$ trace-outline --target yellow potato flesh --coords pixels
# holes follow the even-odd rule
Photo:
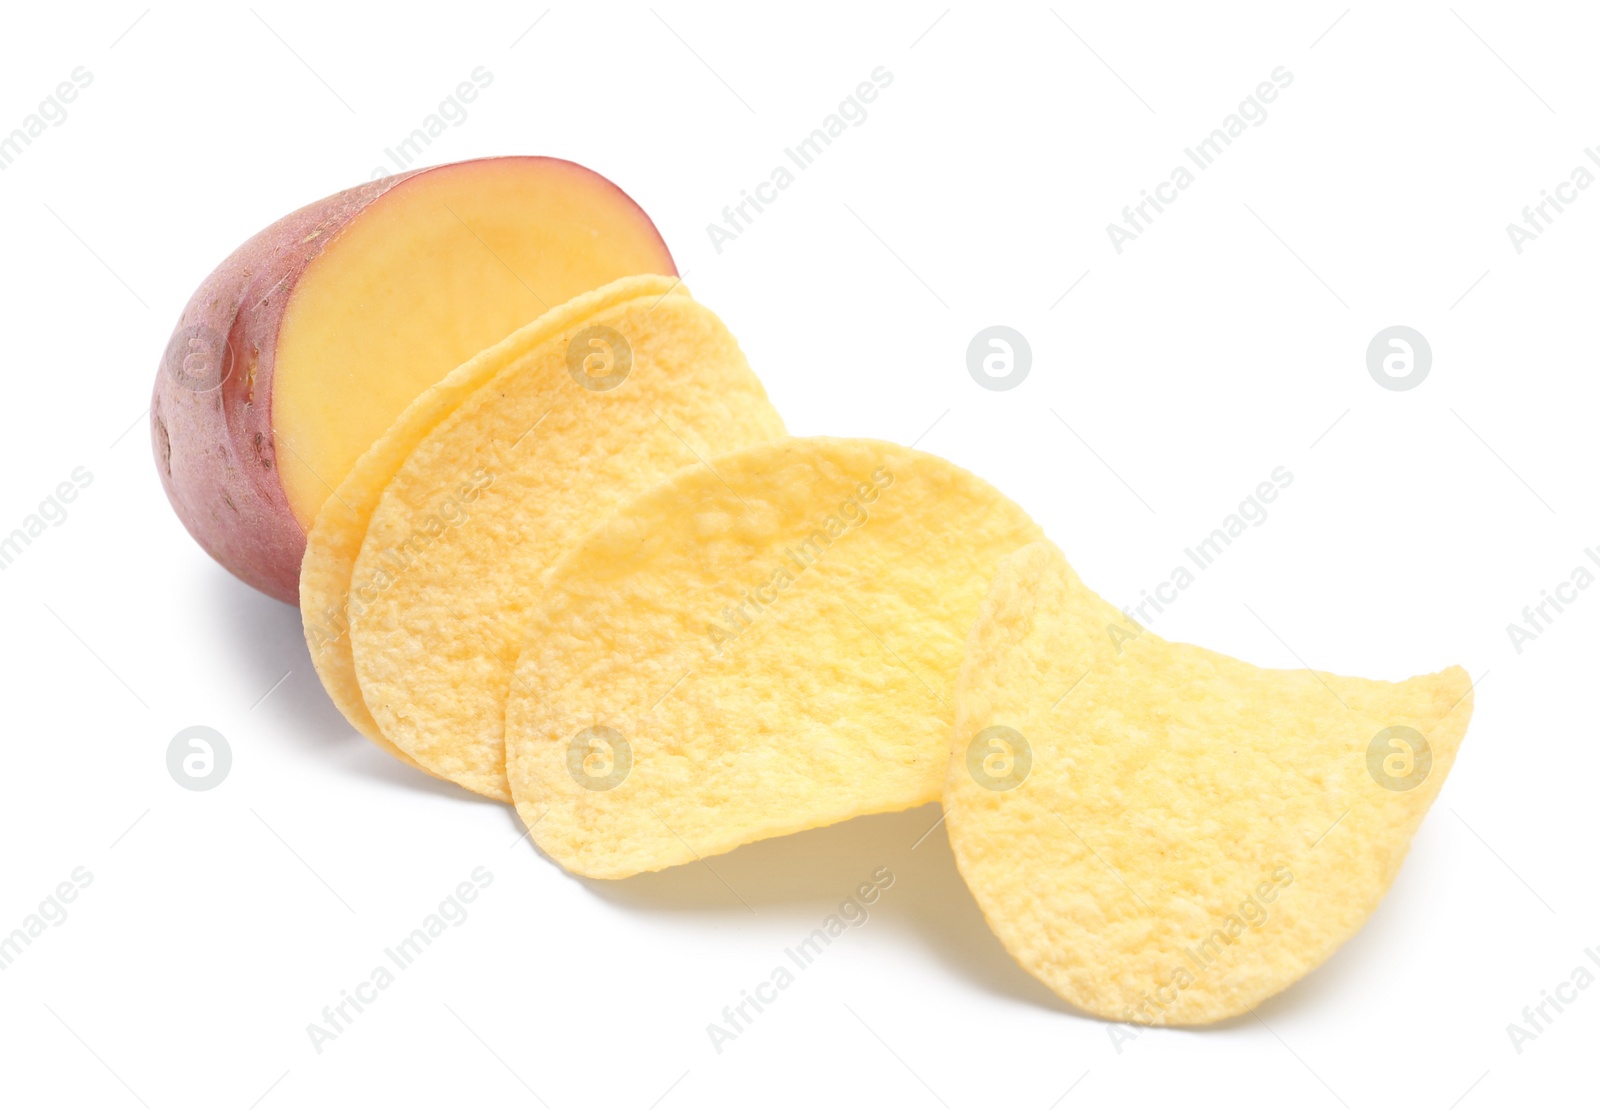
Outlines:
[[[393,187],[342,229],[296,282],[277,336],[270,407],[280,482],[301,527],[309,528],[320,508],[356,462],[419,394],[459,365],[556,306],[620,277],[675,270],[663,243],[641,210],[615,186],[586,169],[555,159],[476,160],[424,172]],[[255,355],[245,355],[247,376]]]

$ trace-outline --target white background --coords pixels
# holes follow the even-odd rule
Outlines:
[[[69,113],[0,174],[5,402],[0,455],[0,535],[81,465],[94,482],[0,579],[7,729],[0,801],[0,931],[10,930],[79,865],[94,881],[0,978],[0,1109],[9,1114],[252,1114],[595,1113],[1079,1113],[1508,1114],[1592,1100],[1600,985],[1517,1054],[1505,1029],[1600,946],[1595,871],[1597,588],[1518,652],[1505,628],[1600,544],[1594,500],[1594,292],[1600,189],[1590,189],[1519,255],[1505,229],[1600,143],[1592,15],[1574,7],[1265,5],[1204,13],[1180,6],[695,6],[332,5],[265,0],[264,6],[12,5],[0,30],[0,132],[14,127],[78,65],[94,76]],[[567,877],[522,840],[512,811],[408,771],[346,727],[311,672],[296,612],[241,585],[204,557],[165,505],[142,413],[167,334],[192,289],[237,243],[284,212],[358,181],[479,65],[494,82],[427,153],[428,163],[503,152],[557,154],[594,167],[628,189],[660,225],[692,290],[735,330],[794,433],[864,434],[910,442],[973,468],[1030,509],[1093,587],[1130,606],[1280,464],[1295,482],[1157,626],[1258,663],[1394,678],[1462,662],[1481,683],[1462,754],[1391,893],[1367,927],[1319,971],[1245,1019],[1206,1030],[1149,1031],[1121,1047],[1014,966],[984,925],[951,859],[936,806],[786,838],[639,880],[603,885]],[[717,1055],[705,1029],[880,864],[896,885],[736,1042]],[[319,1056],[305,1029],[479,865],[495,880],[450,931]],[[739,238],[716,253],[705,229],[879,65],[895,76],[876,104]],[[1279,65],[1294,81],[1246,134],[1119,256],[1105,230]],[[1422,331],[1435,354],[1428,380],[1406,393],[1377,386],[1363,358],[1373,335],[1396,323]],[[1030,339],[1034,368],[1015,391],[988,392],[964,368],[969,340],[999,322]],[[167,775],[168,740],[200,723],[232,743],[233,771],[213,792],[186,792]]]

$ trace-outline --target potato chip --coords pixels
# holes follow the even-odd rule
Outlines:
[[[562,304],[489,349],[483,351],[422,393],[359,460],[321,509],[309,533],[300,576],[300,602],[303,625],[313,664],[330,698],[356,729],[398,758],[414,766],[418,763],[391,743],[369,713],[356,676],[349,634],[348,611],[352,572],[373,512],[386,486],[418,443],[477,389],[542,343],[629,299],[665,297],[680,281],[663,276],[641,276],[622,279]],[[356,609],[376,593],[374,587],[357,588]]]
[[[546,601],[531,617],[507,712],[508,773],[519,812],[541,848],[568,869],[592,877],[617,878],[688,862],[750,842],[867,814],[909,808],[938,798],[953,715],[952,690],[966,635],[998,562],[1042,533],[1021,509],[979,478],[932,455],[869,439],[806,438],[763,445],[711,460],[636,498],[568,554],[550,576]]]
[[[679,286],[663,292],[651,281],[621,298],[607,298],[552,330],[535,323],[515,345],[500,347],[497,371],[417,442],[379,497],[351,574],[351,586],[367,591],[349,624],[355,671],[366,706],[384,736],[427,770],[487,796],[510,800],[504,769],[504,707],[525,617],[547,571],[568,548],[625,500],[678,470],[721,452],[784,436],[782,423],[727,327]]]
[[[1072,1004],[1097,1016],[1154,1025],[1202,1024],[1244,1013],[1318,966],[1370,916],[1393,880],[1415,831],[1449,771],[1471,715],[1471,681],[1459,667],[1393,684],[1302,670],[1268,670],[1150,634],[1083,586],[1054,545],[1026,546],[1004,564],[971,632],[956,689],[957,715],[944,797],[950,839],[958,865],[991,927],[1020,964]]]

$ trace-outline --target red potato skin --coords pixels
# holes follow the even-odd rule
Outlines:
[[[343,227],[392,187],[428,169],[417,169],[350,188],[287,215],[244,242],[202,284],[184,308],[158,369],[150,413],[154,454],[165,492],[184,526],[209,555],[244,582],[287,603],[298,604],[298,580],[307,537],[290,508],[278,475],[271,408],[276,342],[285,307],[300,276]]]
[[[278,474],[272,410],[276,345],[286,306],[303,273],[351,222],[388,191],[415,176],[463,165],[448,164],[407,171],[345,190],[287,215],[244,242],[204,281],[183,310],[159,366],[150,410],[153,450],[163,486],[183,525],[209,555],[244,582],[284,602],[298,605],[299,574],[307,539],[290,506]],[[592,177],[644,214],[621,188],[596,172],[554,157],[517,155],[464,161],[474,163],[508,160],[567,166]],[[342,479],[327,478],[324,483],[336,487]]]

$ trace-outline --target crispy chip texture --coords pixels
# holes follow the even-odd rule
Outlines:
[[[420,441],[479,388],[508,367],[526,359],[531,350],[573,326],[630,299],[663,297],[680,282],[660,275],[624,278],[560,305],[500,343],[480,353],[421,394],[361,458],[323,506],[310,530],[300,575],[300,600],[304,630],[314,667],[335,704],[357,730],[401,760],[418,765],[388,740],[367,709],[355,671],[349,634],[348,611],[354,565],[382,492]],[[379,588],[357,585],[353,610],[360,611]]]
[[[1073,1005],[1101,1017],[1164,1025],[1203,1024],[1246,1012],[1318,966],[1371,915],[1398,871],[1410,841],[1451,767],[1471,714],[1470,680],[1460,667],[1394,684],[1299,670],[1265,670],[1201,648],[1162,641],[1085,588],[1052,544],[1026,546],[1002,566],[969,639],[957,686],[957,715],[944,799],[955,858],[991,927],[1018,962]]]
[[[614,878],[689,862],[755,840],[927,802],[939,796],[952,717],[951,695],[965,637],[1000,559],[1042,534],[1022,510],[982,480],[934,456],[879,441],[807,437],[754,447],[690,469],[634,500],[565,557],[550,578],[547,601],[532,616],[507,713],[508,770],[518,809],[540,847],[568,869],[591,877]]]
[[[371,600],[349,618],[354,664],[365,704],[386,737],[429,771],[492,798],[511,800],[504,768],[504,709],[525,618],[547,571],[568,548],[630,496],[713,454],[784,436],[783,425],[727,327],[679,286],[665,294],[653,290],[615,301],[553,332],[531,335],[505,365],[419,441],[381,493],[352,572],[352,587],[371,589]]]

